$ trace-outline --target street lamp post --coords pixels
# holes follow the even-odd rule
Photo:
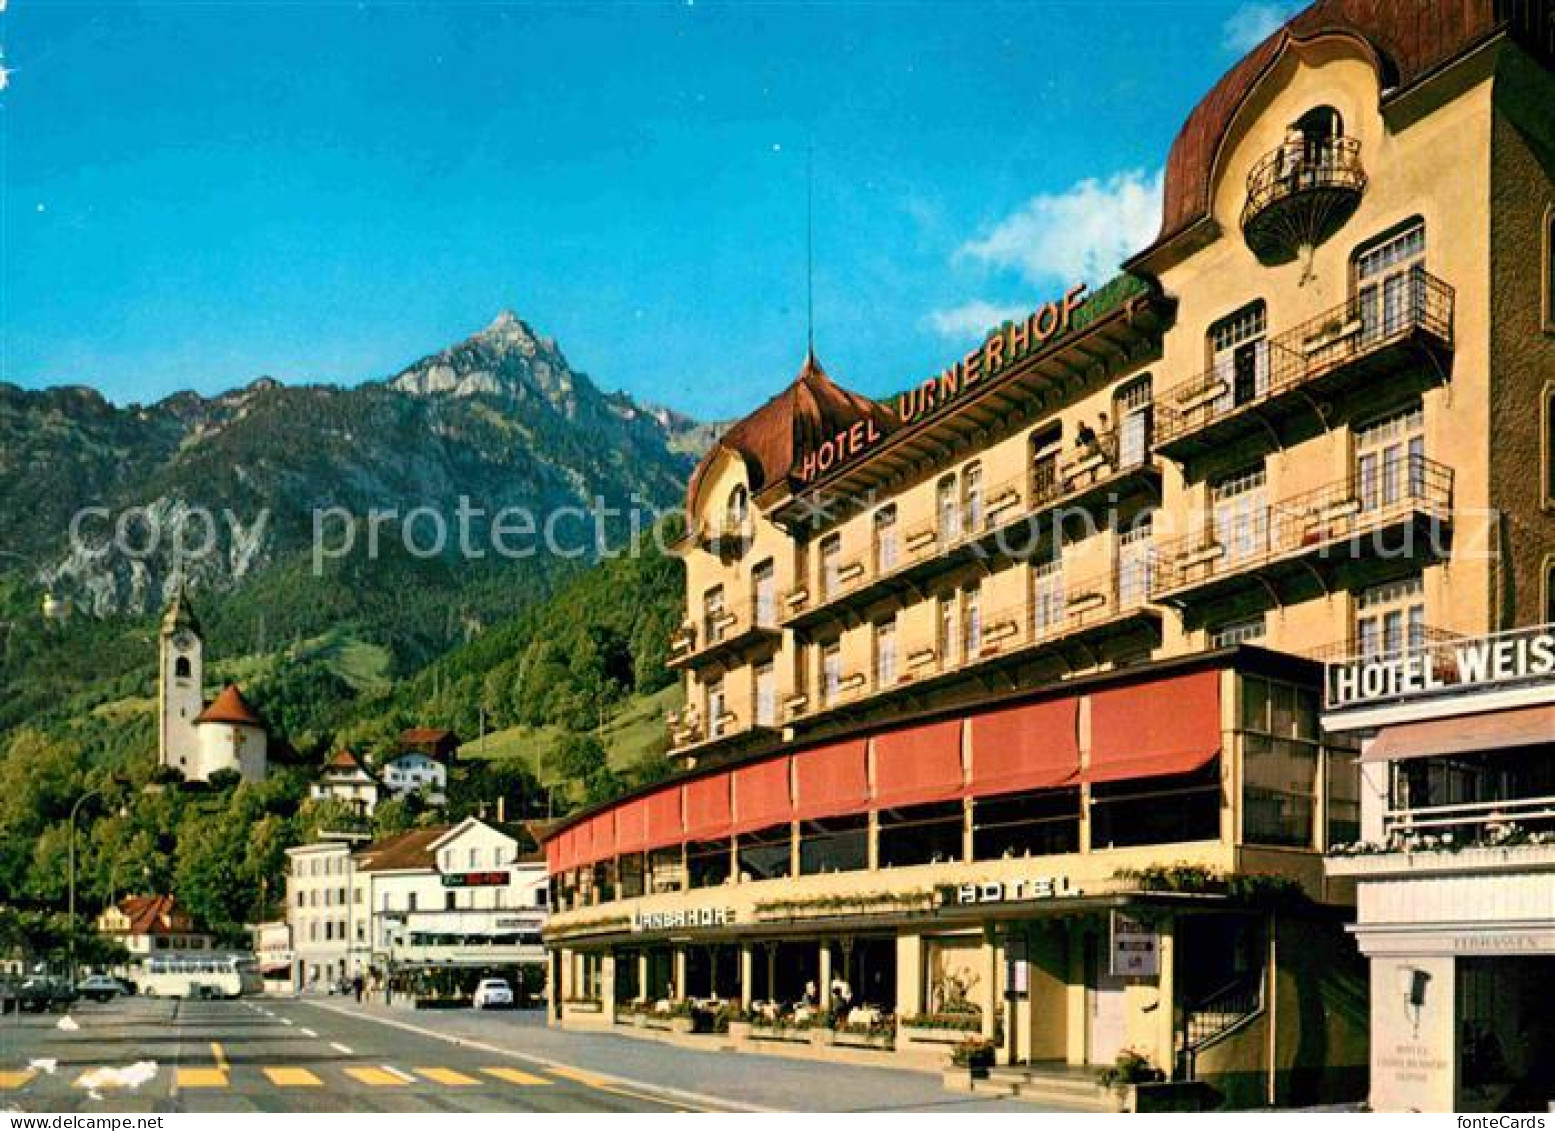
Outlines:
[[[82,805],[88,800],[102,794],[103,790],[99,787],[88,791],[80,796],[72,806],[69,817],[68,880],[68,958],[71,984],[77,980],[76,956],[76,836],[77,818]]]

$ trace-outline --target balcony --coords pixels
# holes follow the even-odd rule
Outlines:
[[[873,553],[841,562],[819,584],[800,586],[784,594],[779,608],[784,628],[799,629],[829,617],[842,616],[887,597],[917,591],[926,579],[971,560],[1027,560],[1037,558],[1050,539],[1052,529],[1043,521],[1063,507],[1094,513],[1138,495],[1159,496],[1160,465],[1141,453],[1121,459],[1119,437],[1114,429],[1069,452],[1065,461],[1037,465],[1024,474],[987,486],[975,514],[958,507],[952,523],[930,520],[904,529],[889,552],[877,545]]]
[[[1242,371],[1228,361],[1169,390],[1157,405],[1155,451],[1181,462],[1270,433],[1284,443],[1294,421],[1322,413],[1318,401],[1410,374],[1422,387],[1444,381],[1453,347],[1454,289],[1447,284],[1416,267],[1398,285],[1356,296],[1265,342]]]
[[[864,704],[883,704],[903,695],[921,693],[954,682],[958,678],[1045,656],[1058,656],[1070,649],[1080,654],[1079,667],[1100,662],[1102,645],[1111,638],[1145,632],[1158,641],[1160,613],[1147,604],[1142,575],[1139,586],[1120,591],[1115,573],[1110,572],[1083,581],[1054,583],[1037,597],[985,614],[976,641],[959,642],[953,655],[941,656],[934,640],[913,641],[901,654],[893,679],[888,684],[864,671],[843,674],[830,694],[813,695],[799,694],[785,702],[787,721],[797,725],[820,721]]]
[[[1221,598],[1238,589],[1262,586],[1278,595],[1280,583],[1302,578],[1315,579],[1325,592],[1333,588],[1335,569],[1369,561],[1383,563],[1405,560],[1417,564],[1446,556],[1451,523],[1453,474],[1450,468],[1420,456],[1412,456],[1378,479],[1355,476],[1259,509],[1243,511],[1222,529],[1213,529],[1160,545],[1156,557],[1152,599],[1180,607]]]
[[[753,600],[743,606],[733,606],[705,613],[699,620],[684,622],[670,638],[670,655],[666,665],[673,669],[710,666],[743,656],[747,650],[757,645],[776,641],[781,636],[775,603],[769,599],[765,601]]]
[[[1263,264],[1270,265],[1293,261],[1302,250],[1316,247],[1338,231],[1356,211],[1368,183],[1360,157],[1360,142],[1350,137],[1320,137],[1288,141],[1258,160],[1247,177],[1247,198],[1240,218],[1245,242]]]
[[[717,750],[722,751],[753,745],[777,735],[776,720],[764,718],[755,720],[743,719],[737,712],[727,709],[710,726],[697,708],[688,707],[679,712],[672,712],[667,719],[669,738],[668,756],[676,758],[694,757]]]
[[[695,544],[708,552],[721,556],[739,555],[754,537],[750,519],[726,514],[711,518],[697,527],[694,536]]]

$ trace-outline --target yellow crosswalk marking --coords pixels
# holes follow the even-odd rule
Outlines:
[[[492,1067],[481,1069],[485,1074],[499,1080],[522,1086],[537,1086],[548,1085],[552,1082],[539,1076],[508,1067]]]
[[[550,1069],[552,1074],[592,1088],[609,1088],[613,1086],[610,1081],[582,1070],[566,1067],[557,1066]]]
[[[440,1084],[459,1087],[476,1085],[480,1082],[474,1077],[446,1068],[430,1067],[416,1067],[414,1073]]]
[[[407,1083],[404,1079],[382,1068],[371,1066],[344,1067],[345,1074],[362,1083],[376,1087],[402,1087]]]
[[[230,1083],[227,1073],[220,1068],[202,1067],[181,1067],[177,1067],[176,1078],[177,1086],[181,1089],[212,1089],[227,1088]]]
[[[279,1087],[322,1087],[322,1081],[317,1075],[307,1069],[296,1067],[269,1067],[261,1069],[271,1083]]]
[[[0,1091],[18,1090],[26,1086],[37,1074],[31,1069],[24,1069],[16,1071],[0,1070]]]

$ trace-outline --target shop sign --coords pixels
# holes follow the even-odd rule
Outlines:
[[[1329,664],[1326,670],[1325,699],[1329,710],[1538,681],[1555,675],[1555,630],[1547,626],[1454,642],[1390,657],[1374,657]]]
[[[1160,935],[1152,926],[1115,910],[1111,916],[1110,973],[1115,976],[1157,977],[1159,973],[1160,955]]]
[[[506,886],[509,882],[509,873],[505,871],[486,871],[482,872],[453,873],[441,875],[442,887],[455,888]]]
[[[718,907],[704,907],[685,910],[654,912],[634,912],[631,921],[631,930],[635,933],[696,928],[709,928],[733,925],[736,921],[736,913],[732,908]]]
[[[543,925],[541,920],[537,918],[526,918],[507,917],[495,919],[495,925],[496,929],[537,929]]]
[[[994,904],[1052,899],[1080,893],[1072,889],[1067,876],[1041,877],[961,883],[943,888],[944,901],[962,905]]]

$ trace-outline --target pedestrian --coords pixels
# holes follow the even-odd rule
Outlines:
[[[352,982],[352,986],[355,1000],[359,1005],[363,1000],[365,985],[365,979],[361,973],[357,972],[354,976]]]

